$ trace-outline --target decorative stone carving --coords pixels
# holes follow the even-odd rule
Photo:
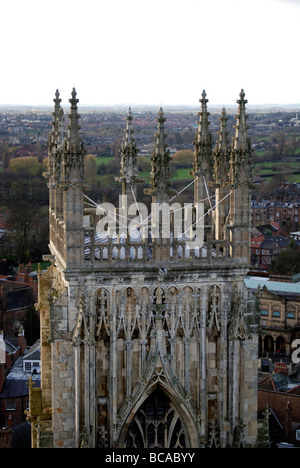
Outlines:
[[[239,293],[235,295],[234,300],[232,312],[232,317],[228,329],[228,336],[229,340],[238,340],[236,339],[244,340],[249,338],[249,334],[245,325],[244,320],[244,315],[243,313],[244,309],[244,305],[241,294]]]
[[[207,334],[209,335],[213,335],[221,333],[220,332],[220,317],[219,313],[220,301],[220,292],[216,285],[210,290],[208,308],[209,306],[208,313]]]

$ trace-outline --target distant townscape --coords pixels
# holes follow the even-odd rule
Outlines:
[[[300,334],[300,107],[248,108],[246,117],[243,90],[237,107],[207,109],[206,93],[200,98],[201,107],[155,109],[151,107],[111,108],[77,108],[78,101],[73,89],[70,115],[62,116],[58,92],[55,99],[55,108],[0,108],[0,448],[73,446],[106,448],[116,446],[133,448],[168,440],[168,447],[208,446],[300,447]],[[166,201],[160,189],[162,183],[168,196],[183,204],[203,194],[209,215],[205,220],[205,246],[188,255],[181,244],[161,242],[159,247],[140,236],[133,249],[130,239],[123,245],[95,238],[96,206],[105,202],[118,204],[121,193],[149,207],[149,198]],[[41,366],[50,366],[50,344],[56,343],[57,374],[50,377],[58,382],[66,378],[59,429],[55,433],[51,389],[41,378]],[[145,415],[148,410],[154,428],[159,426],[159,418],[150,415],[161,411],[165,430],[148,432]],[[70,416],[67,398],[77,407],[75,429],[62,430]],[[214,154],[221,166],[203,169],[208,154]],[[238,412],[239,398],[248,398],[252,410]],[[201,170],[208,176],[201,187],[192,183]],[[94,396],[89,395],[82,378],[90,378]],[[71,369],[59,361],[61,355],[75,363]],[[249,370],[243,376],[234,374],[235,365]],[[230,156],[230,171],[224,170],[224,153]],[[96,384],[89,376],[87,368],[94,368]],[[249,226],[243,217],[244,208],[249,209]],[[219,152],[213,153],[212,142],[219,142]],[[227,199],[224,210],[218,204]],[[243,162],[238,173],[239,156]],[[207,316],[200,315],[205,308]]]

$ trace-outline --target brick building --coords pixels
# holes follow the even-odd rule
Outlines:
[[[13,364],[9,369],[9,374],[5,377],[0,394],[0,427],[11,427],[22,423],[26,421],[26,412],[29,408],[29,390],[28,383],[30,376],[37,387],[40,385],[40,341],[38,340],[31,348],[17,358]]]
[[[256,269],[261,270],[269,270],[274,262],[283,250],[287,248],[291,240],[285,237],[281,236],[267,236],[261,235],[260,237],[251,237],[251,263]]]
[[[34,299],[33,294],[33,288],[27,284],[9,279],[6,277],[0,279],[0,327],[3,331],[5,336],[13,336],[17,335],[21,324],[24,322],[26,314],[27,308],[32,304]]]
[[[297,429],[300,429],[300,381],[293,381],[288,376],[281,372],[277,372],[273,374],[265,376],[258,381],[258,411],[263,412],[267,406],[270,408],[275,416],[278,422],[283,428],[282,440],[288,441],[299,447],[300,447],[300,441],[296,440],[295,433]]]
[[[260,270],[269,270],[274,262],[280,254],[283,251],[288,248],[289,244],[292,242],[300,247],[300,241],[294,233],[286,233],[277,223],[273,222],[272,223],[262,224],[251,229],[251,265]]]
[[[300,200],[295,201],[265,200],[260,200],[262,201],[253,200],[251,203],[251,218],[252,226],[255,226],[274,222],[278,224],[281,228],[286,226],[288,231],[296,231],[299,229],[300,209]]]

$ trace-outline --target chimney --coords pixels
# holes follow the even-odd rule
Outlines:
[[[286,403],[285,422],[285,437],[288,437],[292,432],[292,406],[290,401],[287,401]]]
[[[8,417],[7,422],[7,427],[10,428],[13,426],[13,419],[11,413]]]
[[[288,369],[287,364],[286,364],[282,362],[276,362],[274,368],[274,372],[276,373],[280,372],[284,374],[284,375],[288,375]]]
[[[24,335],[24,329],[22,325],[21,325],[19,330],[18,337],[18,342],[20,349],[20,354],[23,355],[26,350],[27,344],[26,339]]]

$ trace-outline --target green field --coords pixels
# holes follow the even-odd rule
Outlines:
[[[113,156],[102,156],[104,157],[99,156],[95,158],[97,159],[96,160],[97,166],[104,164],[105,165],[109,163],[111,161],[115,159]]]
[[[45,270],[49,267],[51,266],[51,262],[40,262],[40,265],[41,271]],[[32,271],[38,271],[38,267],[39,263],[33,263],[32,266]]]
[[[189,172],[192,168],[190,169],[177,169],[172,171],[171,176],[171,180],[173,181],[188,180],[192,180],[193,176],[189,174]],[[140,172],[139,175],[140,178],[145,180],[145,182],[150,182],[150,172]]]
[[[255,164],[254,169],[254,174],[265,178],[270,180],[276,175],[281,175],[291,182],[296,183],[300,183],[300,161],[295,161],[293,162],[284,162],[286,163],[278,162],[264,162]]]

